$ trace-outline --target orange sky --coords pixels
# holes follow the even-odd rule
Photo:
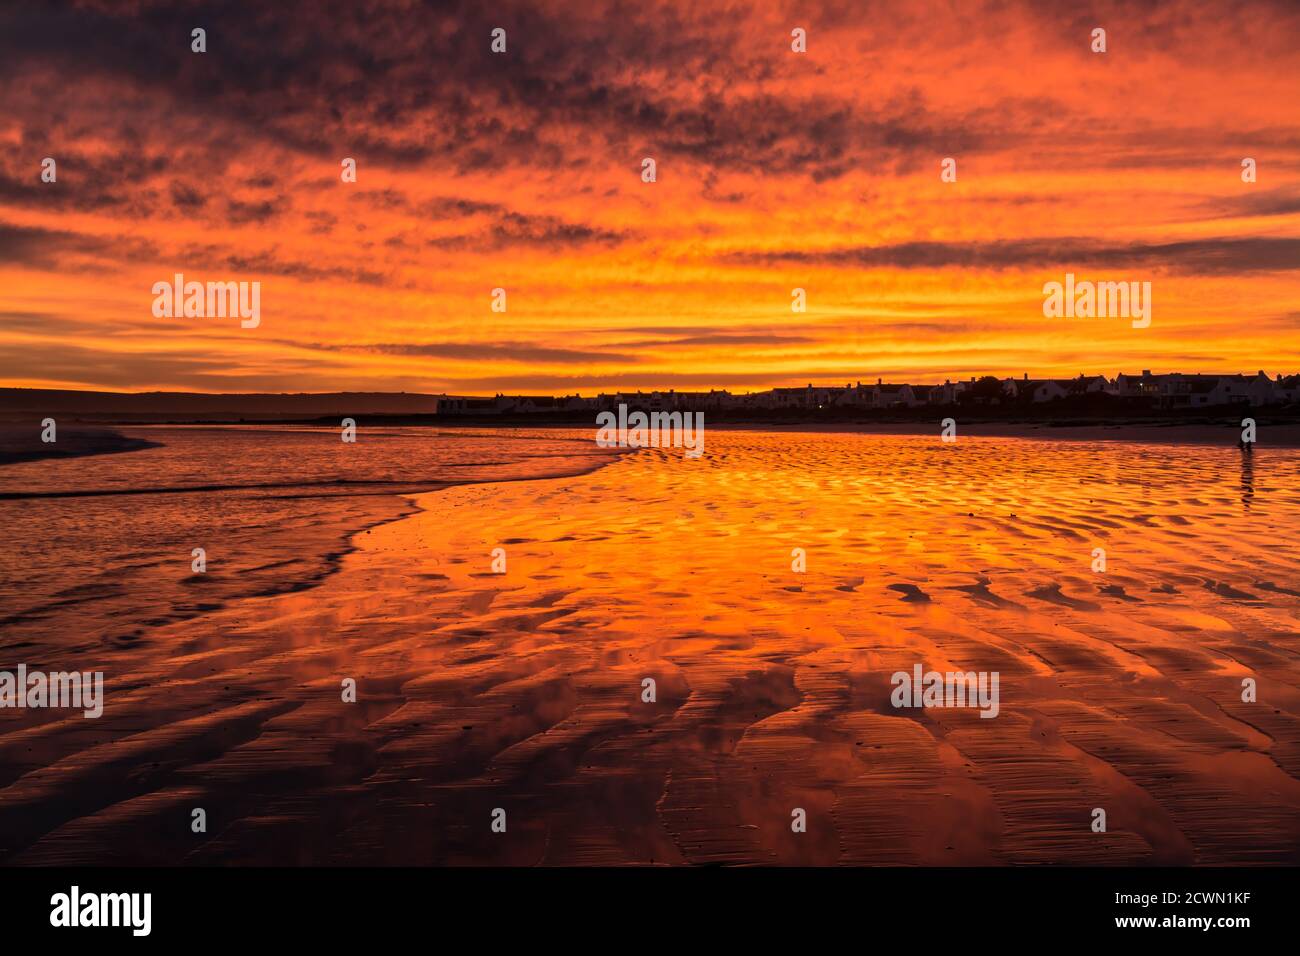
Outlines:
[[[0,18],[0,385],[222,391],[408,390],[458,393],[724,387],[737,391],[815,381],[932,381],[984,373],[1300,370],[1300,10],[1291,4],[867,3],[465,3],[457,5],[276,3],[216,14],[228,4],[101,3],[12,5]],[[1153,324],[1138,330],[1122,319],[1044,319],[1042,285],[1070,271],[1084,279],[1152,282]],[[191,279],[261,281],[261,326],[243,330],[236,318],[155,319],[151,286],[179,271]],[[341,158],[357,158],[358,183],[339,182]],[[808,30],[808,53],[790,52],[792,28]],[[192,27],[207,29],[207,53],[190,52]],[[507,29],[507,53],[488,50],[494,26]],[[940,182],[940,160],[956,158],[958,182]],[[1242,157],[1257,159],[1258,182],[1241,182]],[[56,158],[58,182],[41,183],[41,160]],[[1090,32],[1105,27],[1108,52],[1092,54]],[[792,288],[807,289],[807,313],[791,312]],[[507,289],[507,312],[490,311],[492,288]],[[656,159],[658,182],[641,182],[641,159]]]

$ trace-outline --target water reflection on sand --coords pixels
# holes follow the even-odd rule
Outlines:
[[[90,646],[77,659],[103,664],[110,680],[108,714],[100,721],[44,720],[0,737],[0,838],[19,861],[514,863],[1300,863],[1300,558],[1292,543],[1300,523],[1300,452],[1074,442],[715,432],[703,459],[647,450],[580,477],[450,488],[418,497],[422,511],[362,533],[336,573],[312,590],[248,601],[156,629],[129,651]],[[890,674],[916,666],[1001,674],[1001,712],[991,721],[968,709],[901,711],[890,706]],[[189,807],[208,808],[209,834],[188,832]],[[341,703],[340,681],[357,679],[358,703]],[[506,548],[507,573],[492,574],[490,551]],[[507,810],[508,834],[491,833],[490,813]],[[807,833],[791,832],[792,809],[807,810]],[[1258,703],[1240,700],[1246,677],[1258,681]],[[1091,831],[1094,808],[1107,810],[1108,833]],[[807,572],[791,572],[793,549],[805,549]],[[1106,549],[1106,573],[1091,570],[1097,547]],[[642,702],[644,679],[655,680],[656,702]]]

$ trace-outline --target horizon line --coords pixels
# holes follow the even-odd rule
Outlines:
[[[162,395],[214,396],[227,397],[264,395],[307,396],[362,394],[375,395],[403,395],[454,398],[491,398],[501,396],[548,395],[552,397],[582,396],[581,390],[548,393],[543,389],[529,391],[451,392],[343,388],[320,391],[288,391],[262,390],[221,392],[160,388],[130,390],[96,387],[59,387],[0,384],[0,393],[24,391],[63,392],[77,394],[105,394],[123,396]],[[1121,371],[1111,375],[1099,372],[1082,372],[1072,375],[1035,374],[1022,370],[1019,375],[999,375],[987,373],[958,377],[947,376],[943,381],[886,381],[878,374],[876,384],[859,378],[847,384],[869,387],[875,386],[932,385],[954,384],[992,378],[1002,381],[1071,381],[1101,377],[1113,382],[1120,375],[1131,377],[1170,375],[1226,377],[1232,376],[1253,377],[1263,374],[1275,380],[1300,376],[1300,370],[1270,374],[1262,368],[1252,372],[1195,371],[1142,369],[1133,373]],[[734,395],[751,395],[779,389],[822,388],[841,388],[840,379],[822,381],[805,381],[801,384],[770,385],[743,391],[733,391],[724,387],[677,388],[641,386],[591,389],[592,395],[612,394],[722,393]]]

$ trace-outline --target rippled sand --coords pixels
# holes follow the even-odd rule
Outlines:
[[[16,862],[535,863],[1089,864],[1300,863],[1300,452],[1128,444],[847,435],[710,433],[704,459],[646,450],[579,477],[455,487],[416,497],[421,511],[358,535],[338,571],[313,590],[249,600],[156,630],[136,648],[88,647],[75,664],[107,671],[110,697],[102,720],[50,719],[0,736],[0,849]],[[897,710],[890,705],[890,673],[925,669],[1000,672],[1000,714],[993,720],[968,709]],[[190,833],[190,808],[206,808],[209,833]],[[359,703],[340,702],[342,678],[358,680]],[[1244,677],[1258,681],[1258,703],[1241,702]],[[494,547],[507,549],[507,573],[491,573]],[[1093,808],[1106,809],[1109,832],[1092,833]],[[506,810],[507,833],[490,831],[492,809]],[[807,833],[791,832],[792,809],[807,811]],[[1107,573],[1091,571],[1095,547],[1107,549]],[[643,678],[657,681],[657,702],[641,702]],[[807,573],[791,571],[793,548],[806,550]]]
[[[56,665],[69,650],[107,641],[126,647],[145,641],[161,625],[218,610],[231,600],[307,588],[334,570],[351,534],[410,512],[415,505],[398,493],[433,490],[455,484],[575,475],[595,468],[616,453],[596,448],[588,434],[570,437],[554,431],[485,430],[363,426],[357,443],[342,443],[339,429],[297,426],[228,426],[128,427],[115,440],[64,432],[56,445],[42,446],[37,429],[27,429],[11,451],[18,464],[6,464],[0,447],[0,641],[0,669],[14,666],[10,648],[25,650],[27,662]],[[193,548],[204,548],[206,572],[194,573]],[[40,458],[40,448],[59,448],[59,456]]]

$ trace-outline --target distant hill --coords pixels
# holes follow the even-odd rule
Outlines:
[[[367,415],[428,415],[437,413],[439,396],[426,394],[370,392],[217,394],[177,392],[152,392],[130,393],[48,389],[0,388],[0,421],[35,421],[48,416],[60,421],[169,422],[253,421],[310,419],[328,416]]]

